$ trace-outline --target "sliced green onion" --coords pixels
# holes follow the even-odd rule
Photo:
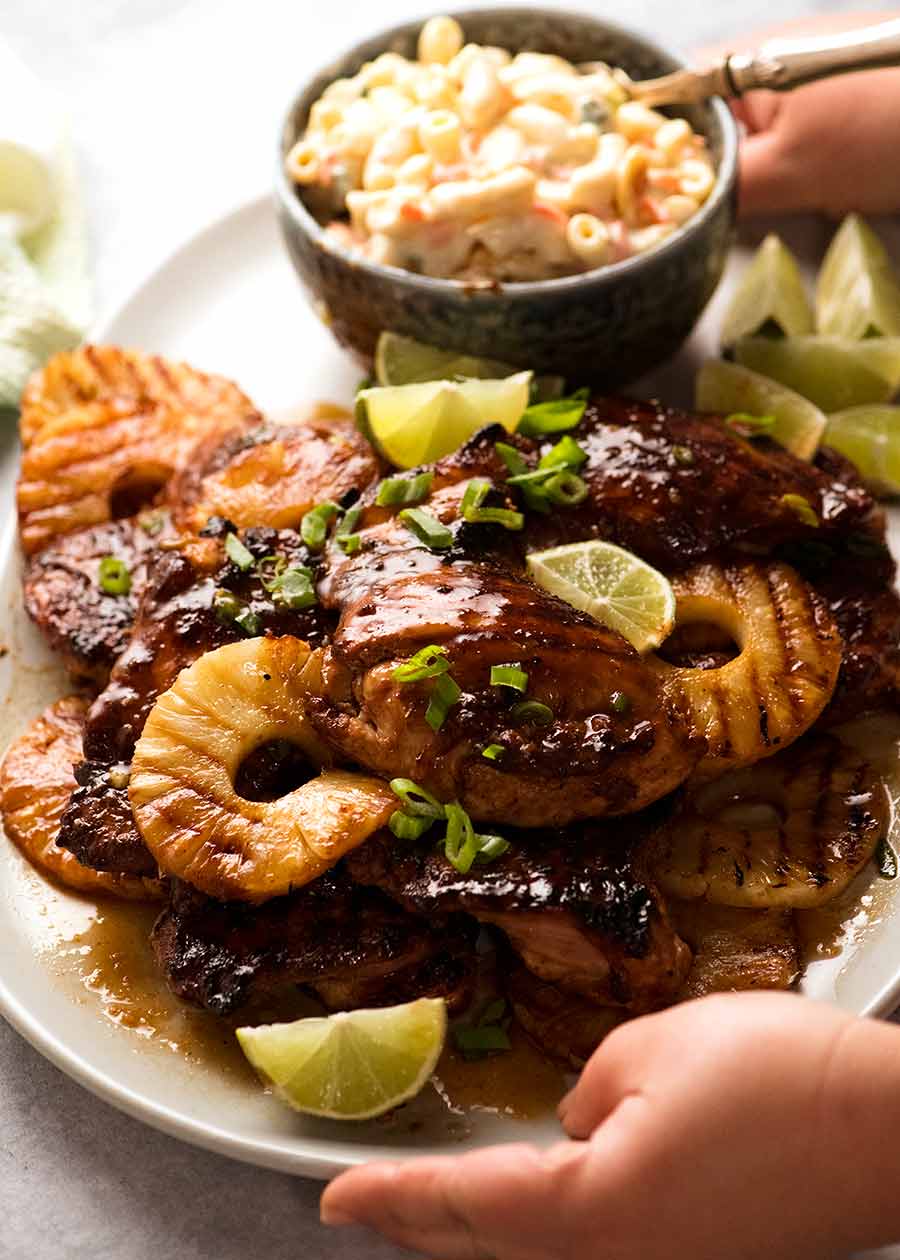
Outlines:
[[[892,880],[898,876],[898,862],[897,855],[886,839],[882,838],[879,842],[874,855],[875,864],[880,876],[885,879]]]
[[[543,726],[548,725],[554,721],[554,715],[552,709],[543,703],[533,700],[526,700],[515,705],[511,711],[511,716],[514,722],[521,723],[531,723]]]
[[[630,698],[624,693],[619,691],[615,691],[611,694],[610,701],[611,706],[616,713],[621,714],[625,714],[629,712],[631,708],[631,703]]]
[[[403,504],[417,504],[426,498],[432,485],[433,474],[430,470],[411,477],[393,477],[384,479],[379,486],[375,503],[380,506],[391,506]]]
[[[131,577],[129,569],[123,560],[111,555],[106,555],[100,560],[98,571],[98,584],[104,593],[116,596],[127,595],[131,589]]]
[[[780,502],[789,509],[805,524],[813,528],[818,528],[820,524],[819,517],[808,500],[803,496],[796,494],[786,494],[781,497]]]
[[[561,471],[552,475],[543,487],[544,492],[551,502],[561,506],[574,506],[584,501],[588,495],[588,487],[585,481],[575,473],[567,471]]]
[[[564,467],[577,471],[588,459],[588,454],[570,435],[566,435],[558,442],[540,459],[538,467],[542,469]]]
[[[517,433],[530,437],[539,437],[568,430],[577,426],[583,417],[590,391],[585,388],[568,397],[532,405],[526,409],[517,427]]]
[[[493,487],[489,481],[482,479],[473,479],[468,483],[461,502],[461,514],[464,520],[474,523],[497,523],[510,530],[520,530],[524,528],[524,516],[518,511],[495,507],[481,507],[483,501]]]
[[[492,665],[490,675],[490,685],[495,686],[507,686],[523,694],[527,689],[529,675],[514,664]]]
[[[409,683],[435,677],[448,671],[451,663],[446,659],[446,647],[430,644],[419,651],[396,667],[393,672],[393,678],[402,683]]]
[[[672,447],[672,454],[676,463],[682,466],[691,466],[694,462],[694,454],[690,447],[683,445],[676,445]]]
[[[507,443],[496,442],[495,449],[502,459],[508,471],[513,475],[518,475],[528,471],[528,464],[521,452]]]
[[[751,437],[763,436],[771,431],[777,422],[775,414],[758,415],[742,412],[736,412],[725,416],[724,425],[742,436]]]
[[[212,602],[212,607],[218,619],[223,622],[232,622],[244,606],[241,600],[232,592],[223,588],[219,588],[214,591]]]
[[[447,830],[444,843],[445,855],[448,860],[460,874],[467,874],[474,862],[478,849],[478,840],[471,820],[467,812],[457,803],[453,802],[446,806]]]
[[[480,864],[486,864],[497,859],[510,849],[510,843],[504,838],[498,835],[482,834],[478,836],[479,843],[479,849],[476,855],[476,861]]]
[[[498,998],[490,1003],[483,1009],[476,1022],[478,1027],[482,1027],[486,1025],[499,1023],[507,1014],[507,1004],[504,998]]]
[[[272,590],[276,602],[292,610],[299,611],[313,606],[318,600],[312,578],[312,572],[305,566],[294,566],[285,569],[276,579]]]
[[[399,513],[399,518],[406,527],[412,533],[429,549],[434,551],[449,549],[453,543],[453,533],[431,513],[423,509],[417,508],[406,508]]]
[[[303,542],[312,550],[320,550],[324,544],[329,524],[334,517],[340,514],[341,509],[335,502],[325,501],[309,510],[302,518],[300,526],[300,532]]]
[[[453,1035],[457,1048],[466,1055],[480,1056],[489,1053],[507,1051],[511,1048],[509,1037],[505,1029],[497,1023],[478,1027],[464,1025],[454,1026]]]
[[[362,546],[362,535],[354,532],[353,534],[339,535],[335,540],[338,546],[345,554],[350,555],[355,554]]]
[[[413,781],[403,778],[395,778],[390,781],[389,786],[391,790],[403,803],[405,812],[409,814],[437,819],[445,817],[445,807],[425,789]]]
[[[497,761],[501,759],[506,750],[504,746],[499,744],[494,743],[485,747],[482,751],[482,756],[487,759],[493,761]]]
[[[158,510],[141,514],[138,518],[138,522],[142,530],[148,535],[152,537],[160,533],[165,525],[167,520],[167,513],[163,510]]]
[[[249,571],[255,564],[253,555],[241,541],[235,533],[229,531],[225,538],[225,551],[229,559],[243,572]]]
[[[403,840],[418,840],[434,823],[435,819],[428,816],[414,816],[398,809],[391,816],[388,823],[389,828],[396,837]]]
[[[238,625],[245,633],[249,638],[258,635],[260,628],[260,620],[258,616],[250,607],[245,605],[233,618],[234,623]]]
[[[361,507],[356,506],[347,510],[335,531],[334,539],[337,545],[345,554],[350,555],[359,550],[362,544],[362,539],[359,533],[354,532],[362,513]]]
[[[436,677],[433,686],[429,703],[425,715],[426,721],[435,733],[440,730],[446,718],[450,708],[457,702],[461,694],[461,689],[449,674],[443,673]]]

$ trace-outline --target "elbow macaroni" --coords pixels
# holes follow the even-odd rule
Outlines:
[[[715,173],[703,140],[682,117],[673,118],[629,99],[622,74],[598,62],[580,69],[556,55],[504,50],[465,42],[463,30],[452,17],[435,17],[426,22],[419,35],[416,61],[387,51],[362,67],[355,76],[334,81],[310,109],[307,129],[285,158],[285,171],[340,245],[374,261],[451,279],[543,280],[599,267],[653,247],[694,216],[714,189]]]

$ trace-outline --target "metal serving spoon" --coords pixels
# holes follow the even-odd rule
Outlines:
[[[667,104],[694,104],[713,96],[740,97],[746,92],[760,89],[782,91],[822,78],[844,73],[900,64],[900,18],[863,28],[821,36],[770,40],[752,52],[726,55],[705,69],[683,69],[659,78],[640,81],[628,80],[626,85],[633,99],[649,106]]]

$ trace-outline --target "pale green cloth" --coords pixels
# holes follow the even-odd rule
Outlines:
[[[0,141],[6,161],[0,161],[0,407],[16,407],[27,378],[54,353],[79,344],[90,321],[91,292],[88,274],[84,210],[78,190],[74,159],[61,118],[51,132],[46,118],[56,119],[53,107],[47,108],[48,95],[39,97],[40,87],[0,43],[0,76],[15,76],[17,90],[14,102],[0,92]],[[26,154],[29,162],[45,169],[47,195],[30,223],[17,211],[21,209],[25,181],[15,160],[19,153]],[[28,107],[42,112],[42,138],[52,137],[41,149],[34,148],[34,129],[28,130]]]

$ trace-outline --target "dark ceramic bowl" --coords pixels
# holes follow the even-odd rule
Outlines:
[[[423,18],[394,28],[355,46],[305,85],[290,108],[281,128],[276,191],[280,220],[291,259],[316,308],[340,342],[370,361],[379,332],[385,328],[432,344],[610,388],[640,376],[676,350],[691,331],[721,277],[732,235],[736,200],[737,128],[722,100],[680,111],[707,140],[718,173],[715,188],[699,212],[671,237],[644,254],[593,271],[569,277],[478,289],[459,281],[432,278],[354,258],[335,245],[304,204],[284,170],[284,157],[305,128],[309,108],[335,78],[354,75],[363,63],[389,49],[414,58]],[[636,80],[669,72],[684,63],[651,41],[611,22],[584,14],[556,10],[500,8],[454,13],[470,42],[558,54],[574,62],[599,60],[622,67]]]

